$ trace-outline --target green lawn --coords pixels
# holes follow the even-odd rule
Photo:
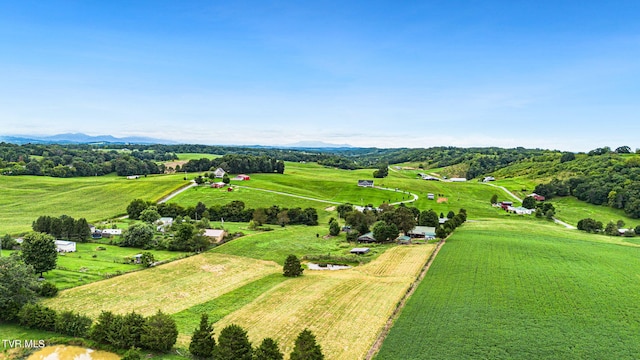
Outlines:
[[[77,252],[73,253],[59,254],[57,264],[57,268],[44,274],[46,280],[53,283],[60,289],[65,289],[86,284],[104,279],[109,276],[122,273],[140,270],[144,269],[142,265],[126,263],[124,263],[126,257],[131,257],[144,251],[148,251],[154,254],[155,261],[162,261],[182,258],[188,254],[181,252],[176,252],[153,250],[144,250],[133,248],[123,248],[111,245],[92,243],[76,243]],[[13,251],[2,250],[2,256],[9,256]],[[98,246],[107,250],[97,250]]]
[[[265,260],[270,260],[282,264],[288,255],[293,254],[299,257],[307,255],[323,255],[328,254],[336,256],[343,256],[348,255],[354,244],[346,242],[344,234],[324,240],[323,236],[328,234],[328,227],[324,226],[311,227],[300,225],[298,226],[288,226],[284,228],[276,227],[274,231],[263,232],[237,239],[217,247],[210,251],[214,252]],[[371,244],[372,252],[365,257],[376,257],[378,253],[387,249],[389,245],[379,245]],[[316,237],[317,233],[321,237]]]
[[[601,206],[590,204],[572,197],[557,197],[550,200],[554,205],[556,209],[556,213],[557,217],[570,224],[577,225],[578,221],[585,218],[592,218],[603,223],[605,225],[612,220],[615,224],[619,220],[623,220],[626,225],[624,226],[633,228],[637,225],[640,225],[640,219],[633,219],[627,216],[623,209],[616,209],[606,206]]]
[[[139,198],[147,200],[156,201],[186,183],[181,175],[161,175],[144,177],[137,180],[131,180],[113,175],[95,177],[58,178],[29,176],[0,176],[0,234],[16,234],[30,230],[32,222],[39,216],[44,215],[54,216],[67,215],[77,218],[83,217],[92,222],[109,218],[119,214],[125,214],[127,205],[134,199]]]
[[[636,359],[640,351],[640,263],[636,260],[640,255],[640,247],[621,246],[622,240],[599,235],[592,235],[531,221],[501,221],[466,223],[444,245],[427,275],[407,304],[383,345],[376,359]]]

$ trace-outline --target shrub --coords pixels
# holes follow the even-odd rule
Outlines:
[[[56,318],[56,311],[38,304],[28,303],[22,307],[18,314],[19,323],[20,325],[29,329],[35,329],[51,331],[55,330]]]
[[[58,288],[53,283],[47,282],[43,282],[37,291],[37,294],[42,297],[52,297],[56,296],[58,292]]]
[[[140,360],[143,358],[142,357],[139,351],[138,352],[135,348],[131,348],[126,352],[125,353],[121,359],[122,360]]]
[[[247,335],[247,332],[241,327],[234,324],[230,324],[222,330],[218,338],[218,344],[216,352],[216,360],[252,360],[252,347]]]
[[[74,313],[71,311],[63,311],[56,316],[55,327],[55,331],[59,333],[75,337],[85,337],[88,333],[92,323],[92,319],[86,316]]]

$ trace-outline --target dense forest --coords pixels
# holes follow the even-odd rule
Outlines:
[[[640,156],[622,155],[625,153],[595,151],[564,162],[560,161],[546,168],[545,172],[551,171],[555,176],[552,180],[537,186],[534,191],[548,198],[571,195],[581,200],[597,205],[604,205],[619,209],[623,209],[628,216],[635,218],[640,218]]]
[[[162,152],[147,152],[136,149],[127,152],[100,148],[87,145],[37,145],[31,144],[19,145],[0,143],[0,173],[4,175],[34,175],[58,177],[99,176],[115,172],[120,176],[136,175],[157,174],[164,172],[164,166],[156,162],[173,160],[178,158],[174,153]]]

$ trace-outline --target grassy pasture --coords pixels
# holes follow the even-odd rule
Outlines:
[[[627,216],[623,209],[615,209],[610,207],[594,205],[579,200],[573,197],[555,197],[549,201],[555,205],[557,217],[570,224],[577,225],[579,220],[589,217],[602,222],[605,226],[610,221],[616,222],[621,219],[626,223],[625,227],[634,227],[640,224],[640,219],[633,219]]]
[[[135,311],[149,316],[159,309],[166,313],[172,314],[206,302],[212,299],[272,273],[281,272],[281,267],[274,263],[208,252],[142,271],[127,274],[106,280],[63,291],[55,298],[44,300],[43,304],[59,310],[74,310],[95,317],[104,309],[116,313]]]
[[[213,159],[221,157],[221,155],[210,154],[194,153],[177,153],[176,155],[177,155],[179,160],[197,160],[202,159],[202,158]]]
[[[42,215],[59,216],[65,214],[77,218],[84,217],[91,222],[109,218],[119,214],[126,214],[126,206],[135,198],[156,201],[186,183],[180,175],[165,175],[144,177],[136,180],[131,180],[113,175],[108,176],[73,178],[59,178],[28,176],[0,176],[0,191],[3,195],[0,199],[0,234],[8,233],[13,234],[29,231],[32,223],[37,217]]]
[[[495,221],[465,223],[444,245],[426,277],[408,302],[383,345],[376,359],[535,359],[539,358],[554,359],[635,359],[640,351],[640,265],[636,260],[640,254],[640,248],[622,245],[622,239],[591,235],[531,221]]]
[[[411,246],[394,247],[370,263],[353,269],[337,271],[305,271],[304,276],[284,281],[268,290],[245,306],[223,318],[215,326],[217,331],[231,323],[236,323],[246,328],[253,343],[257,343],[263,338],[269,336],[276,338],[285,354],[291,352],[295,338],[300,331],[305,328],[311,329],[317,337],[327,359],[354,359],[363,358],[395,307],[426,261],[435,245],[415,245]]]
[[[258,233],[226,243],[211,250],[215,253],[241,256],[255,259],[272,261],[282,265],[289,254],[294,254],[300,257],[307,255],[318,255],[329,254],[339,256],[348,255],[354,244],[346,243],[344,233],[338,236],[325,239],[321,237],[317,238],[315,234],[318,232],[323,235],[328,233],[328,226],[311,227],[301,225],[282,228],[276,227],[274,231]],[[375,257],[394,245],[380,244],[370,244],[371,252],[363,257],[365,258]]]

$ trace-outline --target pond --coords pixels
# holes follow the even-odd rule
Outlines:
[[[57,345],[46,347],[32,354],[27,360],[119,360],[121,357],[116,354],[104,351],[100,351],[76,346]]]

